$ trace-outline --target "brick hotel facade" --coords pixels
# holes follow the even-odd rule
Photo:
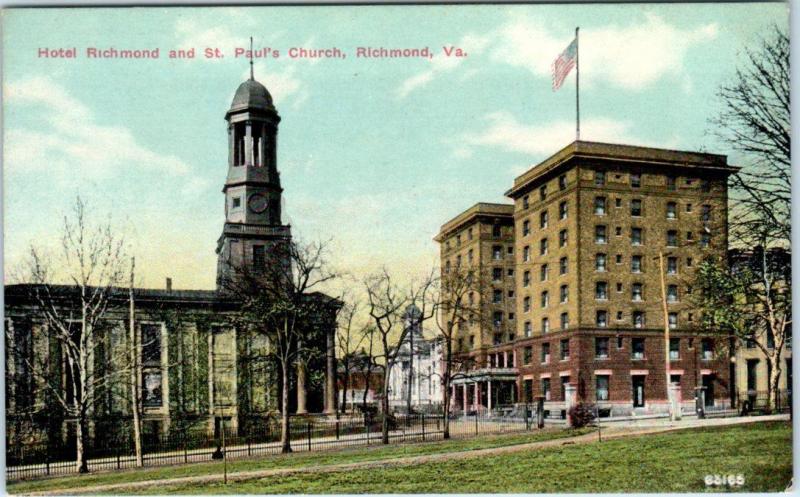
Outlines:
[[[455,349],[473,359],[471,371],[454,382],[454,402],[456,409],[479,410],[545,397],[546,409],[557,413],[564,409],[566,384],[576,386],[577,401],[589,401],[616,414],[659,412],[667,409],[664,327],[659,256],[663,256],[670,336],[670,383],[678,383],[685,408],[692,409],[695,387],[705,386],[707,406],[730,406],[732,366],[726,346],[698,333],[699,314],[690,306],[695,268],[706,256],[725,257],[727,246],[727,177],[737,169],[727,164],[726,156],[576,141],[516,178],[506,194],[514,204],[477,204],[444,225],[435,239],[440,243],[443,272],[455,265],[481,265],[480,299],[489,299],[491,318],[458,329]]]

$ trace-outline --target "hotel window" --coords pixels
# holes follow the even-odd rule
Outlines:
[[[667,288],[667,301],[670,303],[674,303],[678,301],[678,286],[676,285],[669,285]]]
[[[599,215],[605,215],[606,211],[606,197],[595,197],[594,204],[594,214]]]
[[[547,192],[547,187],[546,185],[542,185],[539,189],[540,200],[544,200],[546,198]]]
[[[568,339],[564,339],[560,341],[560,359],[563,360],[568,360],[569,358],[570,353],[569,346],[569,341]]]
[[[617,336],[617,350],[622,350],[624,347],[624,337],[620,336]]]
[[[524,324],[524,336],[529,338],[532,334],[532,329],[531,322],[527,320]]]
[[[643,287],[642,283],[633,283],[631,287],[632,301],[637,302],[641,302],[643,299]]]
[[[623,319],[623,312],[621,311],[617,311],[616,317],[617,321],[622,321]]]
[[[468,240],[472,240],[473,238],[473,228],[470,227],[468,231],[468,237],[467,235]]]
[[[634,246],[640,246],[642,243],[642,228],[632,228],[631,231],[631,244]]]
[[[632,348],[631,346],[632,354],[632,359],[640,360],[645,358],[645,338],[632,338]]]
[[[499,224],[495,224],[494,226],[493,224],[493,238],[497,238],[501,237],[502,233],[502,228]]]
[[[469,264],[472,264],[474,259],[474,251],[475,250],[471,249],[468,251],[468,255],[467,259]]]
[[[711,209],[710,205],[703,205],[702,208],[701,220],[704,222],[708,222],[710,221],[710,217]]]
[[[693,236],[693,232],[691,231],[687,231],[686,233],[686,237],[687,241],[693,241],[694,237]]]
[[[493,259],[496,260],[501,260],[502,258],[502,246],[496,245],[492,248]]]
[[[616,254],[615,260],[616,262],[616,264],[622,264],[622,255],[620,254]]]
[[[531,275],[530,271],[524,271],[523,276],[523,287],[529,287],[530,285],[531,279]]]
[[[607,326],[607,311],[603,310],[601,310],[596,312],[596,326],[602,328],[608,327]]]
[[[544,211],[540,213],[540,228],[545,229],[543,228],[547,228],[549,219],[548,212]]]
[[[547,318],[542,318],[541,322],[542,326],[542,333],[545,334],[549,332],[549,319]]]
[[[691,213],[693,210],[693,205],[691,203],[687,203],[685,208],[687,213]]]
[[[605,180],[606,176],[604,171],[595,171],[594,180],[594,184],[599,187],[605,185]]]
[[[509,246],[508,248],[507,246],[507,254],[509,255],[513,255],[514,251],[514,250],[513,246]]]
[[[622,235],[622,227],[618,226],[615,229],[615,235],[618,237]]]
[[[701,339],[702,355],[702,360],[713,360],[714,350],[713,341],[707,338]]]
[[[513,277],[514,275],[514,270],[510,268],[507,271],[507,276],[509,277]]]
[[[531,346],[528,346],[523,349],[523,364],[526,365],[530,365],[532,361],[532,354],[533,350]]]
[[[621,208],[622,204],[622,199],[618,197],[616,198],[615,199],[615,207],[617,208]]]
[[[616,286],[616,290],[619,294],[620,293],[623,291],[623,284],[621,283],[617,283]]]
[[[670,191],[675,191],[677,188],[677,178],[673,176],[668,176],[667,179],[667,190]]]
[[[609,337],[595,337],[595,357],[601,359],[608,358],[609,350]]]
[[[639,173],[631,173],[630,178],[631,187],[635,188],[639,188],[641,185],[641,174]]]
[[[596,401],[609,401],[609,375],[596,375]]]
[[[523,249],[523,261],[525,262],[529,262],[531,258],[530,250],[530,246],[526,245]]]
[[[596,253],[595,266],[595,270],[598,272],[605,272],[606,270],[606,254],[602,253],[598,253],[597,255]]]
[[[541,348],[541,352],[540,361],[544,364],[549,363],[550,357],[550,344],[548,343],[542,343]]]
[[[509,298],[513,298],[514,296],[514,290],[508,290],[508,296]]]
[[[503,296],[502,290],[498,289],[494,289],[493,292],[493,303],[498,303],[502,302],[502,294]]]
[[[568,214],[568,205],[566,201],[564,201],[559,204],[559,218],[562,220],[567,218]]]
[[[500,333],[495,333],[493,336],[493,345],[500,345],[502,342],[502,334]]]
[[[160,367],[162,354],[161,339],[161,329],[160,325],[154,324],[143,324],[141,328],[142,354],[142,362],[144,366],[155,366]]]
[[[567,180],[566,175],[560,175],[558,179],[559,189],[562,190],[566,189],[567,185]]]
[[[678,270],[677,269],[677,258],[675,257],[668,257],[667,260],[667,274],[672,275],[673,275],[677,274]]]
[[[522,232],[523,236],[528,236],[530,233],[530,221],[526,219],[523,223],[522,228]]]
[[[666,245],[669,247],[677,247],[678,244],[677,239],[677,231],[675,230],[669,230],[667,231],[666,240]]]
[[[474,347],[475,343],[475,337],[474,335],[470,335],[469,338],[469,343],[470,347]]]
[[[561,230],[559,233],[559,246],[562,247],[566,246],[566,245],[568,241],[568,231],[566,230]]]
[[[540,240],[540,255],[545,256],[548,252],[548,240],[549,239],[545,238]]]
[[[670,360],[678,360],[680,357],[680,338],[670,338]]]
[[[523,312],[529,312],[531,307],[531,300],[530,296],[526,296],[523,300]]]
[[[142,404],[146,407],[159,407],[163,405],[162,374],[160,371],[145,371],[142,375]]]
[[[602,225],[597,225],[595,228],[595,243],[600,244],[605,244],[607,240],[606,233],[606,226]]]
[[[237,209],[241,207],[241,197],[233,197],[232,200],[232,209]]]
[[[608,297],[607,292],[607,282],[603,281],[596,282],[595,295],[595,300],[607,300]]]
[[[503,313],[500,311],[495,311],[493,314],[493,323],[495,328],[498,329],[501,327],[503,318]]]
[[[640,311],[634,311],[632,315],[632,319],[634,328],[640,329],[645,326],[645,316],[644,312]]]
[[[670,220],[673,220],[677,218],[677,204],[674,202],[668,202],[666,205],[666,218]]]
[[[631,200],[631,216],[638,217],[642,216],[642,201],[639,199],[633,199],[635,200]]]
[[[631,269],[632,273],[641,273],[642,271],[642,256],[640,255],[635,255],[631,257]]]
[[[548,265],[543,263],[540,269],[540,281],[547,281],[549,272],[548,269]]]
[[[701,179],[701,191],[704,192],[710,192],[711,190],[711,183],[709,180],[705,179]]]
[[[560,319],[561,329],[564,330],[569,328],[569,322],[568,313],[563,313],[560,315]]]
[[[502,280],[502,275],[503,271],[502,268],[493,268],[492,271],[492,277],[493,281],[497,282]]]
[[[545,378],[541,379],[542,390],[542,394],[544,398],[544,400],[549,401],[551,400],[551,385],[550,378]]]
[[[686,266],[688,267],[692,267],[693,265],[693,258],[689,257],[686,260]]]
[[[568,261],[567,257],[562,257],[559,261],[559,269],[560,275],[562,275],[567,274],[568,270]]]
[[[568,286],[563,284],[560,288],[560,303],[567,303],[568,299]]]
[[[701,235],[701,239],[700,243],[701,247],[706,248],[710,245],[711,235],[708,233],[702,233]]]
[[[529,196],[527,195],[526,194],[523,198],[522,205],[523,203],[523,209],[528,209],[529,207]]]
[[[668,320],[669,328],[671,329],[675,329],[677,328],[678,320],[678,314],[673,312],[668,314]]]
[[[542,308],[547,308],[549,305],[549,292],[544,290],[541,294],[540,299],[540,303]]]

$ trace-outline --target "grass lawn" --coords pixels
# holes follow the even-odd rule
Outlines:
[[[410,456],[464,451],[521,444],[575,436],[589,432],[589,429],[575,430],[566,430],[555,428],[549,428],[544,430],[524,433],[476,437],[467,439],[453,439],[445,441],[398,445],[361,447],[337,451],[317,452],[270,456],[251,459],[239,459],[228,461],[228,472],[233,472],[283,468],[314,467],[353,462],[382,460]],[[7,493],[19,493],[85,486],[213,474],[222,474],[222,462],[210,462],[176,466],[166,466],[116,472],[97,473],[88,475],[60,477],[7,483]]]
[[[466,460],[443,461],[403,467],[357,470],[325,474],[301,474],[259,479],[229,484],[173,486],[161,485],[148,490],[156,494],[229,493],[241,494],[252,493],[476,493],[601,492],[690,492],[707,490],[703,479],[706,474],[744,474],[745,484],[738,490],[754,492],[784,491],[792,476],[791,423],[773,422],[724,427],[689,430],[588,444],[504,454]],[[725,487],[710,490],[725,491]]]

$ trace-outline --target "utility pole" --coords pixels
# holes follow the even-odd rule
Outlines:
[[[659,265],[660,269],[659,273],[661,286],[662,302],[664,325],[665,362],[666,389],[668,406],[670,414],[670,419],[674,421],[675,415],[673,411],[670,395],[670,344],[669,321],[669,316],[667,302],[666,288],[664,266],[664,255],[663,251],[659,251]]]

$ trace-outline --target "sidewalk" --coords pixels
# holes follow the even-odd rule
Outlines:
[[[276,476],[283,476],[297,474],[313,474],[337,472],[344,472],[357,469],[367,469],[377,467],[391,467],[422,464],[428,462],[486,457],[492,455],[543,449],[565,445],[597,443],[598,439],[597,431],[576,437],[485,449],[405,457],[375,461],[294,468],[287,468],[247,471],[228,474],[228,481],[232,482]],[[654,434],[693,428],[723,426],[773,421],[788,421],[788,414],[768,416],[685,420],[672,422],[668,420],[647,420],[654,424],[648,426],[633,424],[620,424],[602,429],[602,439],[605,440]],[[123,490],[130,492],[136,489],[152,487],[158,485],[204,484],[218,482],[222,479],[220,474],[207,475],[90,486],[80,486],[62,489],[28,493],[19,495],[70,495],[90,493],[113,493]]]

